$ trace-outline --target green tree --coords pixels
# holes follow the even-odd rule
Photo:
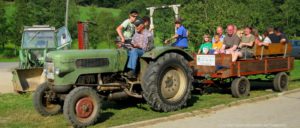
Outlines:
[[[14,14],[14,19],[10,24],[10,38],[11,42],[14,42],[15,46],[20,46],[21,42],[22,33],[24,26],[28,26],[32,25],[33,22],[35,18],[33,16],[28,5],[28,0],[16,0],[15,2],[16,8],[16,12]]]
[[[182,16],[185,20],[184,24],[191,31],[189,36],[191,44],[196,46],[196,47],[202,43],[202,36],[205,34],[209,34],[213,35],[217,26],[221,26],[224,28],[229,24],[235,24],[239,28],[246,26],[250,26],[258,28],[261,32],[265,30],[267,26],[273,26],[277,25],[279,21],[272,16],[277,13],[275,7],[272,0],[263,0],[265,1],[257,0],[204,0],[198,1],[199,0],[194,0],[183,6],[181,13]]]
[[[65,19],[65,14],[66,4],[65,0],[51,0],[49,4],[50,4],[49,9],[46,14],[49,16],[49,21],[48,19],[47,24],[51,24],[49,25],[54,26],[57,27],[55,28],[63,26],[65,22],[64,23]]]
[[[284,20],[283,24],[284,22],[285,33],[292,35],[296,37],[298,35],[299,37],[300,31],[300,7],[300,2],[297,0],[286,0],[283,5],[280,6],[281,9],[283,13],[282,12],[282,17],[280,17]]]
[[[76,38],[77,36],[77,23],[79,19],[80,14],[79,9],[76,3],[76,0],[69,0],[70,4],[69,2],[69,19],[68,28],[73,38]]]
[[[2,49],[4,49],[6,41],[7,41],[6,35],[7,33],[7,22],[5,14],[4,3],[2,0],[0,0],[0,32],[1,38],[0,42]]]
[[[101,42],[101,37],[98,35],[101,33],[103,33],[100,29],[96,28],[99,26],[94,26],[96,24],[98,24],[99,19],[101,19],[100,15],[99,14],[96,10],[96,7],[94,6],[89,10],[89,14],[91,18],[90,20],[95,24],[93,25],[93,26],[89,25],[89,32],[88,30],[89,36],[89,46],[94,49],[98,48],[97,47],[97,44]]]
[[[112,48],[113,40],[116,35],[115,32],[115,18],[114,18],[112,13],[110,12],[103,11],[99,12],[96,11],[96,7],[94,6],[90,9],[89,14],[91,17],[90,22],[93,24],[89,24],[89,38],[90,46],[94,49],[96,49],[98,44],[101,43],[107,43],[110,48]]]
[[[32,23],[36,24],[40,24],[39,25],[45,24],[50,20],[49,9],[53,7],[50,6],[51,1],[43,0],[29,0],[27,4],[30,9],[32,15],[33,15],[32,17],[34,22]],[[57,11],[56,13],[58,13]]]

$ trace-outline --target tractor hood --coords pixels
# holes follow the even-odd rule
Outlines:
[[[124,70],[128,56],[127,55],[127,51],[123,49],[105,49],[101,50],[74,50],[54,51],[47,54],[47,55],[45,68],[48,70],[53,72],[54,73],[52,78],[54,79],[55,85],[65,85],[66,83],[71,84],[73,84],[77,79],[80,74],[95,74],[111,72],[119,72]],[[54,67],[50,70],[46,67],[48,65],[49,65]],[[66,81],[71,80],[68,82]]]
[[[119,53],[123,51],[122,50],[112,49],[104,49],[102,50],[69,50],[55,51],[48,53],[47,58],[51,60],[52,59],[56,61],[67,62],[72,62],[78,59],[96,58],[103,57],[109,57],[113,56],[115,59],[116,55],[121,54]]]

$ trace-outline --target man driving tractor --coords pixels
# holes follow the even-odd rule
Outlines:
[[[144,53],[145,52],[151,50],[153,45],[149,45],[153,43],[153,36],[151,32],[146,29],[145,28],[144,21],[141,19],[140,19],[135,22],[134,23],[136,32],[132,38],[131,46],[129,46],[128,56],[129,56],[127,67],[130,71],[126,75],[130,78],[136,78],[136,69],[137,65],[138,57],[141,57]]]

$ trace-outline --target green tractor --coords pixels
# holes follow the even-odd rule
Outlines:
[[[129,79],[126,75],[126,68],[128,56],[126,49],[88,50],[78,50],[56,51],[47,54],[45,65],[46,82],[40,85],[35,92],[33,100],[36,111],[45,116],[54,115],[60,113],[63,109],[63,113],[67,120],[75,127],[84,127],[96,123],[101,115],[101,106],[104,100],[118,100],[129,97],[142,98],[146,100],[153,110],[166,112],[178,110],[187,105],[187,101],[191,98],[191,91],[193,78],[191,67],[187,64],[194,59],[189,53],[181,49],[172,47],[157,47],[146,53],[139,59],[139,71],[137,79]]]
[[[12,79],[14,90],[17,92],[21,92],[34,91],[38,85],[45,82],[45,78],[43,75],[43,68],[45,60],[46,55],[48,52],[68,48],[70,45],[71,40],[70,35],[65,26],[57,30],[55,28],[48,25],[35,25],[33,26],[25,26],[22,37],[21,49],[19,51],[19,68],[12,71],[13,75],[13,79]]]

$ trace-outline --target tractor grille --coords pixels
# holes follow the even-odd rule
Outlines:
[[[100,67],[107,66],[109,65],[109,61],[108,58],[93,58],[91,59],[80,59],[76,60],[76,66],[80,68],[81,66],[81,68],[96,67]]]

